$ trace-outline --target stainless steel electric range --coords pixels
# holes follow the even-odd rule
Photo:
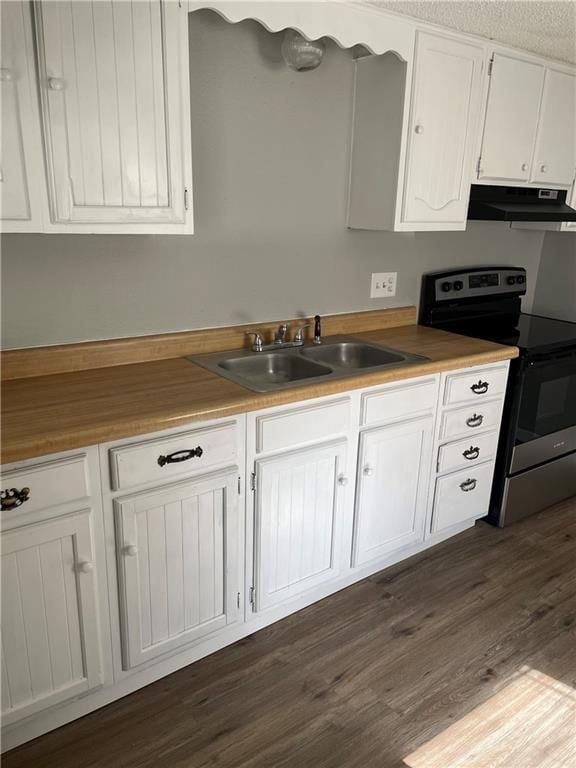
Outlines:
[[[425,275],[423,281],[419,323],[440,329],[518,347],[521,355],[511,363],[489,515],[490,522],[502,526],[541,510],[552,504],[576,494],[576,323],[522,313],[520,309],[521,297],[526,291],[526,272],[523,268],[503,267],[488,267],[471,269],[459,269]]]

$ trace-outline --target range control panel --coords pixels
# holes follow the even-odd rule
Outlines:
[[[493,268],[488,269],[465,271],[459,271],[433,276],[434,282],[434,296],[436,301],[470,298],[477,296],[488,296],[512,294],[521,295],[526,292],[526,271],[521,268]]]

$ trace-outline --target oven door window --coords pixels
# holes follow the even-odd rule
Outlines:
[[[521,399],[516,432],[516,444],[524,443],[576,425],[576,352],[571,354],[533,361],[527,367],[524,373]]]

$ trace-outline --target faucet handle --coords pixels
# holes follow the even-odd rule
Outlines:
[[[263,340],[261,334],[258,332],[246,332],[246,335],[250,336],[254,336],[254,341],[252,345],[252,350],[256,352],[261,352],[263,348]]]
[[[294,334],[293,341],[296,342],[303,342],[303,334],[305,330],[309,327],[309,323],[304,325],[300,326],[295,329]]]

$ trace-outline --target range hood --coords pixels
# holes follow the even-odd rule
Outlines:
[[[472,185],[467,218],[471,220],[488,220],[514,222],[576,222],[576,210],[566,204],[567,191],[563,190],[556,190],[545,188],[525,188],[484,185]]]

